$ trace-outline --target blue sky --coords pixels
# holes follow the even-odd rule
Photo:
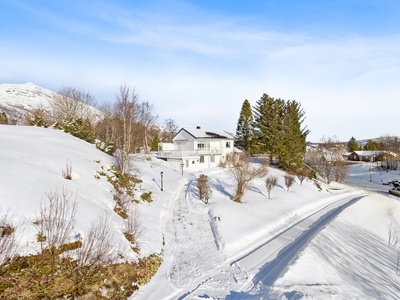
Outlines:
[[[345,0],[259,1],[65,1],[10,1],[0,0],[0,83],[19,83],[32,82],[46,88],[57,91],[63,86],[73,86],[92,93],[100,103],[114,100],[120,84],[125,83],[135,87],[140,99],[154,104],[161,124],[167,118],[173,118],[180,126],[191,127],[200,125],[204,128],[235,131],[242,102],[247,98],[253,105],[264,92],[276,98],[293,99],[301,102],[306,114],[306,123],[311,132],[308,140],[317,141],[323,136],[330,137],[335,135],[341,140],[372,138],[387,134],[400,135],[397,106],[400,94],[400,1]]]

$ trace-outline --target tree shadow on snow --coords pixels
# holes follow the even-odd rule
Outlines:
[[[254,186],[249,186],[247,189],[249,190],[260,194],[266,198],[268,198],[260,189]]]
[[[232,187],[232,185],[230,185],[224,182],[217,178],[212,178],[214,179],[209,180],[209,185],[213,188],[217,190],[231,199],[233,199],[233,195],[230,195],[232,194],[228,192],[228,189]]]

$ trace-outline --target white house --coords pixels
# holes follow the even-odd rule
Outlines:
[[[160,143],[158,146],[158,157],[167,161],[175,168],[180,168],[189,169],[194,171],[198,171],[218,166],[221,160],[225,158],[227,154],[234,151],[234,136],[231,134],[221,130],[205,130],[198,127],[195,129],[182,128],[178,132],[172,139],[172,143]]]

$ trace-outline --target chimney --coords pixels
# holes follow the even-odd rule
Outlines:
[[[199,126],[197,126],[196,129],[201,129],[201,127]]]

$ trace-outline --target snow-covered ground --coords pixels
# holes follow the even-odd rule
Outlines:
[[[131,172],[136,173],[143,181],[135,192],[135,198],[140,199],[141,193],[151,191],[153,202],[134,204],[141,212],[145,231],[139,241],[141,250],[139,255],[132,251],[122,233],[125,221],[113,212],[112,185],[103,177],[96,179],[93,175],[113,164],[113,159],[89,144],[61,131],[42,128],[0,125],[0,206],[3,211],[10,211],[18,227],[19,253],[29,253],[39,251],[34,221],[45,192],[64,188],[77,197],[78,207],[73,239],[76,235],[84,236],[86,230],[104,211],[108,211],[112,218],[116,251],[125,251],[125,257],[133,260],[163,250],[163,263],[153,279],[132,295],[130,299],[286,299],[395,299],[399,291],[398,278],[395,273],[396,249],[387,245],[387,224],[391,222],[400,231],[399,198],[387,194],[388,186],[381,186],[381,180],[389,180],[399,172],[380,174],[374,171],[371,184],[367,165],[357,165],[352,168],[349,184],[354,186],[334,184],[320,191],[311,181],[305,180],[301,186],[298,182],[287,192],[284,183],[284,172],[274,168],[269,169],[270,175],[278,176],[279,182],[271,194],[272,199],[267,199],[265,178],[254,181],[246,192],[242,203],[233,203],[234,186],[232,180],[224,170],[217,168],[202,172],[208,175],[213,194],[208,205],[199,199],[196,180],[200,173],[180,172],[161,160],[145,155],[132,156]],[[62,179],[61,173],[68,159],[72,164],[72,181]],[[161,188],[161,172],[163,172],[163,192]]]
[[[267,299],[282,299],[283,294],[288,299],[400,299],[400,277],[396,274],[397,248],[388,244],[388,227],[391,222],[394,229],[400,232],[400,198],[388,194],[388,186],[381,185],[382,181],[398,180],[400,176],[400,171],[385,172],[381,173],[375,170],[372,173],[372,184],[370,180],[369,164],[353,165],[348,183],[368,191],[369,194],[345,210],[317,236],[299,256],[284,275],[275,282],[273,292]],[[258,300],[258,296],[253,296]]]

